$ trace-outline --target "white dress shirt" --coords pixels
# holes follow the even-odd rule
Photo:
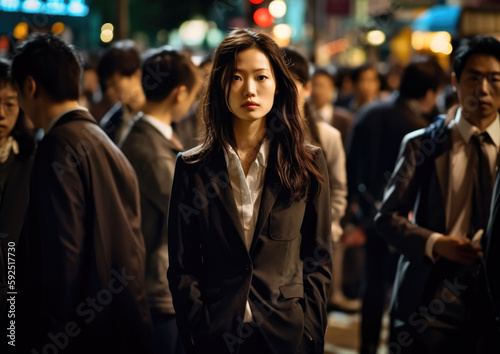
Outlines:
[[[334,106],[331,104],[326,104],[325,106],[320,109],[317,110],[317,111],[319,115],[323,120],[324,121],[331,125],[333,125],[333,121],[334,117],[333,118],[334,110]]]
[[[469,233],[471,225],[473,186],[473,177],[474,166],[471,165],[472,157],[476,152],[471,139],[473,135],[481,133],[479,129],[466,120],[462,115],[462,111],[460,107],[457,112],[454,120],[450,122],[452,145],[449,160],[449,180],[445,203],[446,219],[446,231],[448,235],[457,236],[465,236]],[[494,181],[497,171],[498,156],[500,144],[500,124],[499,115],[485,130],[491,138],[492,143],[486,143],[485,146],[490,164],[490,170],[492,174],[492,181]],[[438,233],[433,233],[426,242],[426,255],[434,261],[433,250],[436,240],[445,235]]]
[[[238,212],[243,228],[246,247],[249,251],[253,239],[263,191],[267,162],[269,151],[269,141],[264,137],[258,153],[249,170],[247,175],[245,176],[239,156],[230,145],[225,157],[230,180]],[[244,322],[251,322],[253,317],[248,300],[247,300],[244,318]]]
[[[141,118],[139,119],[142,119],[151,125],[161,133],[167,140],[171,140],[173,135],[173,130],[171,126],[171,125],[165,123],[154,117],[147,114],[141,112],[142,114]]]

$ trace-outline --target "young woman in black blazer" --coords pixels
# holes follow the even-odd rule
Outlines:
[[[331,280],[330,206],[327,167],[322,151],[305,142],[304,125],[298,109],[296,88],[282,51],[269,36],[241,29],[232,32],[224,39],[216,50],[208,87],[201,105],[205,134],[202,146],[178,155],[169,210],[168,233],[170,267],[168,273],[179,328],[187,353],[323,353],[327,321],[326,302]]]

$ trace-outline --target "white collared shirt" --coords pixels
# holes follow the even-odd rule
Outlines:
[[[161,133],[167,140],[171,140],[173,135],[173,130],[171,126],[171,125],[165,123],[154,117],[147,114],[141,112],[143,116],[139,119],[142,119],[151,125]]]
[[[465,236],[469,233],[471,225],[472,210],[473,176],[474,167],[470,165],[470,162],[475,160],[472,157],[475,153],[475,148],[470,140],[473,135],[481,133],[479,129],[466,120],[462,115],[462,110],[460,107],[457,112],[454,120],[450,122],[452,146],[449,158],[449,164],[448,189],[446,192],[445,209],[446,213],[446,233],[455,236]],[[498,156],[500,145],[500,119],[497,113],[497,118],[485,129],[494,144],[488,143],[484,145],[487,152],[490,164],[490,170],[492,174],[492,181],[494,181],[497,172]],[[437,238],[445,236],[439,233],[433,233],[426,242],[426,255],[433,259],[432,251]]]
[[[80,106],[76,106],[76,107],[71,108],[64,111],[59,114],[50,121],[45,131],[45,134],[47,134],[55,125],[64,115],[70,112],[79,110],[83,111],[88,112],[88,109],[84,107]]]
[[[333,125],[333,121],[334,117],[333,118],[334,110],[334,106],[331,104],[326,104],[325,106],[320,109],[317,110],[317,111],[319,115],[322,119],[324,121],[331,125]]]
[[[247,175],[245,176],[239,157],[230,145],[225,157],[232,189],[241,223],[243,227],[246,247],[249,251],[253,239],[260,207],[269,151],[269,141],[264,137],[258,153],[249,170]],[[244,322],[252,322],[253,316],[247,299]]]

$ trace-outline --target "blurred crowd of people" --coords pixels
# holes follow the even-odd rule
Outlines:
[[[32,36],[15,54],[13,61],[0,60],[0,137],[1,339],[9,338],[8,291],[16,290],[17,353],[54,349],[70,353],[106,352],[133,353],[195,353],[217,347],[224,352],[290,352],[285,342],[297,333],[285,328],[296,320],[293,307],[280,307],[298,299],[304,309],[316,309],[305,320],[304,342],[294,345],[298,353],[322,353],[326,311],[361,312],[361,354],[378,352],[382,318],[390,303],[391,328],[389,353],[493,353],[498,351],[498,287],[496,251],[498,220],[498,155],[500,144],[500,43],[491,37],[476,37],[459,50],[448,73],[432,57],[416,55],[407,66],[392,66],[383,76],[371,62],[354,68],[318,68],[294,47],[283,48],[283,59],[274,59],[274,44],[260,44],[268,39],[245,31],[230,35],[223,45],[195,66],[189,53],[162,47],[141,52],[132,40],[115,41],[94,61],[81,54],[52,35]],[[282,134],[268,121],[275,115],[293,132],[323,151],[324,161],[300,146],[301,138],[284,138],[277,149],[269,136]],[[233,121],[230,131],[216,116],[233,115],[245,123],[271,96],[265,125],[257,130]],[[250,265],[233,242],[220,236],[232,232],[224,222],[232,217],[216,207],[235,208],[235,230],[245,239]],[[234,102],[237,83],[245,84],[254,63],[262,64],[256,83],[244,88],[248,101],[238,107]],[[290,258],[314,258],[314,271],[294,279],[292,268],[274,275],[274,267],[299,267]],[[318,197],[297,193],[301,174],[317,175]],[[226,164],[234,198],[226,196],[217,169]],[[10,287],[8,272],[14,248],[16,255],[15,289]],[[253,329],[245,342],[231,331],[239,325]],[[287,200],[268,186],[268,179],[288,188]],[[316,256],[325,247],[322,232],[328,232],[331,251],[326,259]],[[274,77],[277,85],[259,97],[260,85]],[[263,287],[273,293],[273,280],[279,287],[277,298],[266,302]],[[252,272],[239,289],[235,274],[242,269]],[[213,309],[197,308],[218,298],[226,300]],[[262,213],[268,202],[271,221],[262,221]],[[328,193],[322,193],[320,174],[327,178]],[[231,305],[230,295],[241,300],[241,306]],[[277,176],[264,174],[271,163]],[[16,352],[7,342],[1,352]],[[255,325],[265,311],[265,325]],[[215,194],[224,202],[212,206]],[[209,234],[210,241],[192,234]],[[280,173],[298,174],[289,180]],[[317,241],[309,244],[304,239],[315,236]],[[243,306],[239,324],[235,314]],[[212,340],[220,332],[229,336]],[[292,238],[300,231],[302,242]]]

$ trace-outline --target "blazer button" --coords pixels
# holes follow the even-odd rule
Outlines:
[[[252,268],[250,264],[246,264],[248,265],[245,265],[245,271],[250,271]]]

